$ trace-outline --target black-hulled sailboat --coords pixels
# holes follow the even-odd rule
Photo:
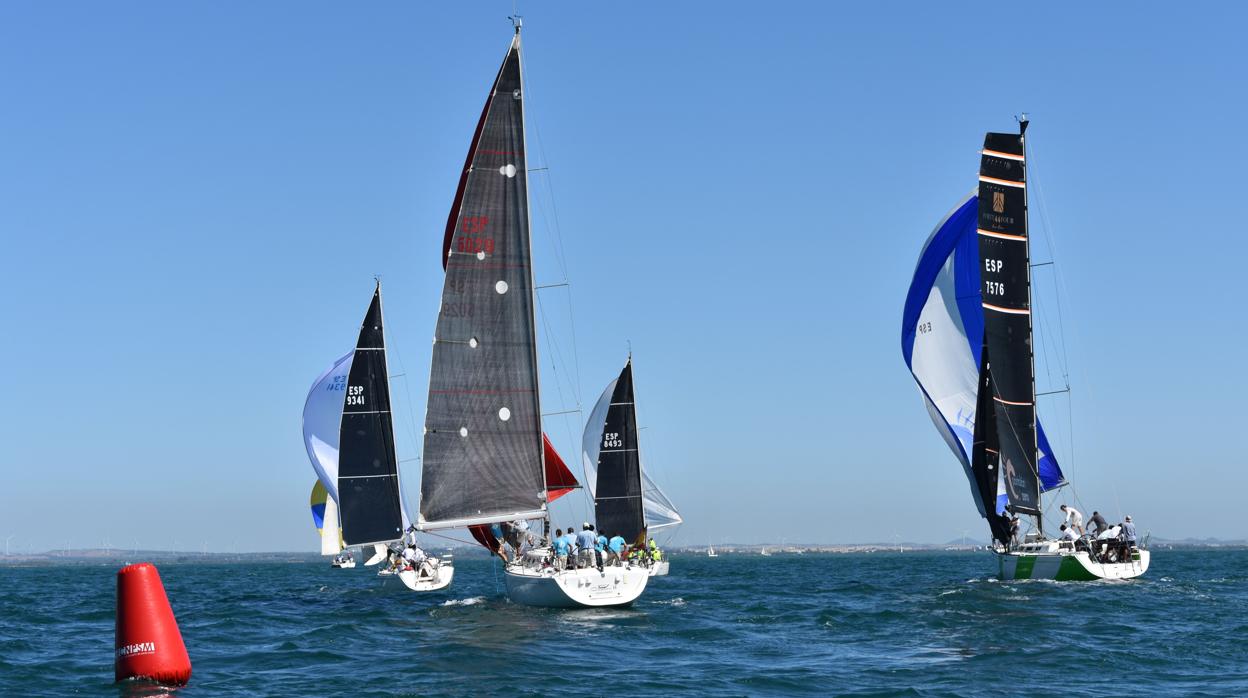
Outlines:
[[[1131,542],[1051,540],[1044,535],[1041,494],[1067,484],[1036,413],[1026,181],[1025,133],[1028,121],[1022,118],[1019,133],[987,133],[982,149],[978,190],[962,202],[939,223],[923,247],[906,300],[902,332],[903,354],[934,422],[966,471],[976,506],[989,525],[996,546],[1001,579],[1042,578],[1060,580],[1124,579],[1142,575],[1149,565],[1149,552]],[[1015,542],[1008,513],[1034,516],[1034,529],[1021,543]]]
[[[679,525],[683,520],[673,504],[647,474],[642,463],[637,422],[631,354],[618,378],[607,385],[591,413],[583,432],[582,453],[586,477],[594,499],[596,523],[600,532],[609,537],[617,534],[635,546],[646,546],[647,537],[659,530]],[[650,563],[650,576],[665,576],[669,570],[669,560]]]
[[[577,484],[542,435],[525,142],[520,25],[519,21],[478,123],[452,205],[443,242],[444,285],[435,334],[424,436],[418,530],[466,527],[487,547],[498,550],[489,525],[540,518],[549,532],[548,502]],[[507,593],[513,602],[543,606],[590,606],[628,604],[645,588],[646,571],[556,570],[539,562],[541,550],[505,567]]]
[[[343,390],[336,479],[342,540],[347,545],[373,546],[378,552],[370,563],[383,556],[391,544],[401,543],[408,528],[408,520],[403,507],[398,463],[394,438],[384,334],[381,288],[378,283],[363,322]],[[453,580],[454,566],[448,558],[423,564],[420,569],[405,569],[397,573],[398,579],[412,591],[432,591],[446,587]]]

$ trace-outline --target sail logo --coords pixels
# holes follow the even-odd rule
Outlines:
[[[364,386],[348,386],[348,393],[346,397],[346,405],[351,406],[361,406],[365,405]]]
[[[1004,213],[1005,207],[1005,197],[1004,192],[993,192],[992,211],[998,214]]]
[[[121,658],[155,653],[156,647],[154,642],[141,642],[122,646],[116,649],[115,654],[117,658]]]

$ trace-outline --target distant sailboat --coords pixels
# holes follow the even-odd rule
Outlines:
[[[767,547],[762,547],[760,553],[761,556],[771,556],[771,553],[765,548]]]
[[[379,552],[391,544],[401,542],[408,527],[407,517],[403,509],[400,480],[393,430],[383,322],[381,289],[378,283],[362,325],[345,387],[340,428],[337,479],[343,542],[348,545],[374,546]],[[450,585],[454,574],[453,564],[444,560],[442,564],[401,571],[396,575],[412,591],[434,591]]]
[[[978,190],[943,219],[924,245],[906,301],[903,320],[903,353],[936,426],[968,475],[975,504],[1001,548],[998,557],[1001,579],[1045,578],[1063,580],[1136,577],[1146,572],[1150,552],[1140,549],[1089,550],[1043,537],[1041,494],[1067,484],[1036,415],[1032,337],[1030,267],[1025,168],[1025,117],[1017,134],[987,133],[983,147]],[[1035,534],[1021,545],[1012,545],[1007,503],[1011,512],[1035,516]]]
[[[707,557],[712,558],[718,557],[718,555],[715,551],[712,545],[708,544],[707,553]]]
[[[647,536],[658,530],[678,526],[683,520],[673,504],[646,473],[641,460],[636,414],[631,355],[621,374],[606,387],[587,420],[582,439],[582,460],[587,483],[595,503],[596,518],[599,530],[607,536],[619,534],[634,545],[645,546]],[[665,559],[649,567],[651,576],[663,576],[669,573],[670,562]]]

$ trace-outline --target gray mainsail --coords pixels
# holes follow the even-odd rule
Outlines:
[[[443,252],[446,272],[434,343],[425,427],[419,526],[424,530],[544,516],[546,501],[536,347],[523,112],[520,36],[517,28],[476,130],[450,217]]]

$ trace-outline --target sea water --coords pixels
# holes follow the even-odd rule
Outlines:
[[[164,563],[159,567],[193,663],[193,679],[176,696],[255,695],[751,695],[770,694],[939,695],[1066,694],[1114,696],[1146,694],[1248,695],[1248,550],[1155,550],[1147,577],[1129,582],[1058,583],[1047,581],[998,582],[991,553],[928,553],[672,556],[670,577],[654,578],[637,604],[625,609],[550,610],[517,606],[505,600],[500,566],[486,559],[460,559],[451,588],[425,595],[381,588],[373,567],[333,571],[327,563],[256,564]],[[151,692],[148,687],[112,684],[115,565],[0,566],[0,695],[137,695]]]

